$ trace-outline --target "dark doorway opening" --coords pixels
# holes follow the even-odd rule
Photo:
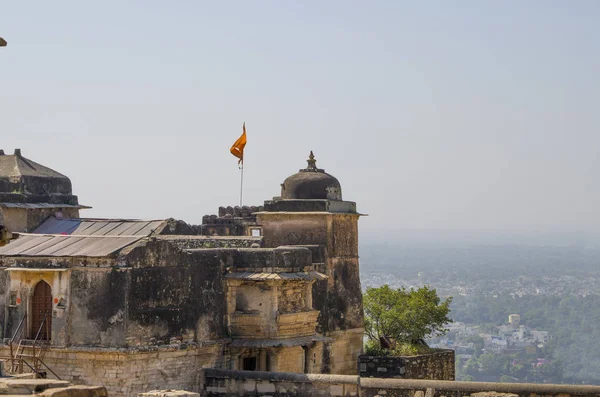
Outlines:
[[[52,294],[50,285],[44,281],[40,281],[35,287],[32,299],[31,328],[31,337],[32,339],[37,337],[40,340],[50,340],[51,336],[52,308]]]
[[[257,358],[255,357],[247,357],[243,358],[243,370],[251,371],[255,371],[257,366]]]

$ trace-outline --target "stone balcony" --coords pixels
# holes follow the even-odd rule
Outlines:
[[[264,314],[260,313],[251,313],[235,312],[230,315],[230,322],[231,336],[234,338],[257,339],[280,339],[291,338],[314,335],[316,331],[317,319],[320,311],[308,311],[291,313],[277,314],[276,321],[270,322]]]
[[[317,319],[320,311],[313,311],[279,314],[276,321],[277,327],[277,333],[279,338],[289,338],[314,335],[316,331]]]

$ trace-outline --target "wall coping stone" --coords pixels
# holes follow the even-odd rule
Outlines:
[[[577,395],[586,394],[591,394],[596,395],[600,394],[600,386],[584,385],[546,384],[518,383],[476,382],[452,381],[430,380],[402,379],[364,378],[360,378],[360,386],[364,388],[370,388],[411,389],[419,389],[424,390],[428,388],[458,391],[485,392],[511,393],[512,394],[524,393],[547,394],[573,394]]]
[[[452,349],[433,349],[428,353],[419,354],[413,355],[379,355],[361,354],[358,358],[379,359],[408,358],[412,359],[422,357],[427,357],[442,354],[448,354],[456,352]]]
[[[359,377],[354,375],[311,374],[279,372],[249,371],[226,370],[210,368],[205,368],[203,371],[205,377],[220,378],[225,378],[263,380],[267,380],[273,382],[285,382],[308,383],[343,384],[348,384],[359,385]]]
[[[200,397],[199,393],[192,392],[184,390],[174,390],[168,389],[166,390],[154,390],[138,394],[137,397]]]
[[[544,384],[520,383],[474,382],[432,380],[400,379],[368,378],[351,375],[309,374],[274,372],[248,371],[239,371],[208,368],[203,370],[204,378],[211,378],[260,380],[272,382],[285,382],[358,385],[361,389],[368,389],[425,390],[429,389],[436,390],[468,392],[472,394],[484,392],[501,394],[538,395],[600,395],[600,386],[588,385]]]

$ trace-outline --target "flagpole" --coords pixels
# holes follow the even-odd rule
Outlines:
[[[244,166],[242,161],[241,170],[240,188],[240,207],[242,207],[243,199],[243,176]]]

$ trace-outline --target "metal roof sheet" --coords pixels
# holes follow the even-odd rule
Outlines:
[[[107,256],[143,238],[143,236],[102,236],[60,235],[21,234],[19,238],[10,244],[0,248],[0,256],[18,256],[59,257],[102,257]]]
[[[166,221],[162,220],[142,221],[138,220],[107,219],[59,219],[52,216],[36,229],[33,233],[38,234],[55,234],[70,235],[93,236],[148,236]]]
[[[285,273],[249,272],[234,272],[228,274],[224,277],[228,279],[247,280],[255,281],[276,280],[323,280],[329,278],[325,275],[315,271],[306,273],[302,272]]]

